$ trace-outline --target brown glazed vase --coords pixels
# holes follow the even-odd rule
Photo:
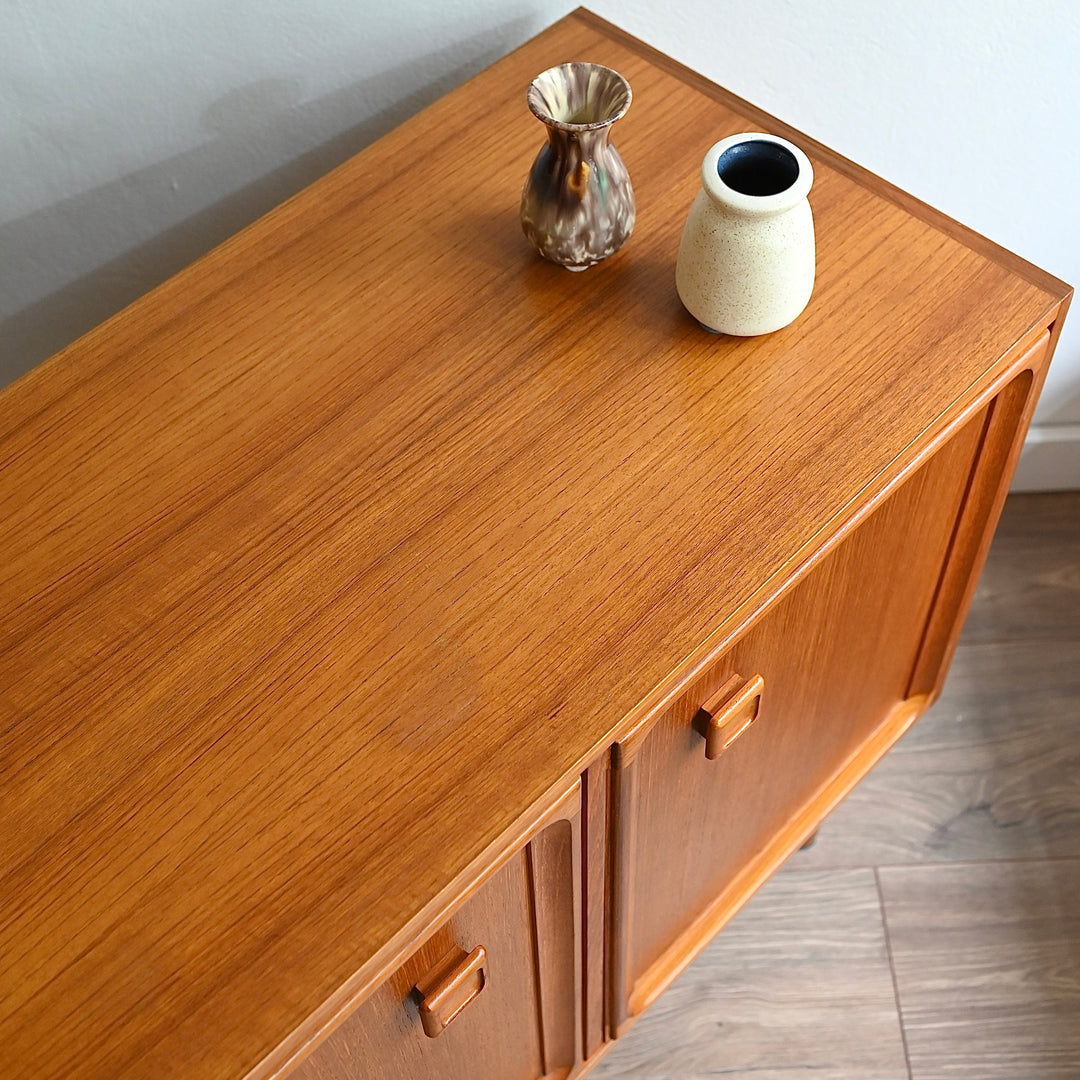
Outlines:
[[[610,68],[593,63],[570,62],[548,69],[533,80],[526,95],[531,112],[547,126],[548,140],[537,156],[525,184],[521,201],[521,223],[526,236],[543,256],[572,270],[584,270],[617,251],[631,234],[635,218],[635,203],[627,169],[609,139],[611,125],[626,113],[631,101],[631,89],[625,78]]]

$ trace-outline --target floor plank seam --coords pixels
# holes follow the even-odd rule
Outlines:
[[[957,645],[957,649],[968,649],[982,647],[998,647],[1012,645],[1030,645],[1047,644],[1051,645],[1068,644],[1074,644],[1080,642],[1080,633],[1072,630],[1052,635],[1020,635],[989,639],[967,640],[961,638]]]
[[[875,888],[877,893],[879,910],[894,998],[908,1080],[914,1080],[903,1013],[894,961],[892,944],[889,929],[884,896],[878,866],[873,868]]]
[[[1066,863],[1080,861],[1080,854],[1047,854],[1028,856],[1007,856],[977,859],[949,859],[870,863],[866,862],[837,863],[833,864],[819,863],[805,867],[787,865],[783,871],[785,875],[808,874],[823,872],[836,872],[866,869],[883,870],[908,870],[912,869],[972,867],[987,865],[1043,863]]]

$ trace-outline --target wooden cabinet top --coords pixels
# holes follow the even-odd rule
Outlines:
[[[0,394],[0,720],[3,724],[0,855],[0,1069],[7,1077],[244,1077],[289,1037],[294,1045],[399,959],[411,938],[601,750],[677,685],[863,505],[899,476],[1054,318],[1070,293],[1063,285],[589,15],[579,11],[489,68]],[[819,274],[811,306],[789,329],[761,339],[706,335],[682,310],[672,281],[677,245],[705,149],[727,133],[761,128],[794,138],[812,157]],[[525,109],[524,90],[534,73],[571,57],[608,63],[630,79],[635,102],[612,136],[630,170],[639,206],[636,232],[621,253],[581,275],[539,261],[516,220],[521,184],[545,133]]]

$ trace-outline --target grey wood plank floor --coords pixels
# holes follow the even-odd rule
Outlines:
[[[1027,1080],[1080,1078],[1080,493],[1009,496],[942,698],[824,824],[816,845],[795,855],[590,1074],[598,1080],[700,1080],[705,1077],[786,1080],[810,1076],[824,1080]]]

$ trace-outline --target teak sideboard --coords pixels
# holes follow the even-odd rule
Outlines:
[[[552,1080],[587,1070],[938,694],[1071,293],[1063,284],[586,12],[576,12],[457,89],[8,388],[0,398],[2,833],[0,913],[0,1072],[7,1078]],[[706,335],[680,307],[672,276],[679,237],[707,146],[738,130],[770,130],[802,145],[814,161],[818,267],[814,299],[793,326],[764,338]],[[531,76],[569,57],[608,63],[630,79],[635,101],[614,135],[635,184],[639,220],[628,246],[601,266],[573,276],[533,255],[516,222],[519,190],[544,132],[524,107]]]

